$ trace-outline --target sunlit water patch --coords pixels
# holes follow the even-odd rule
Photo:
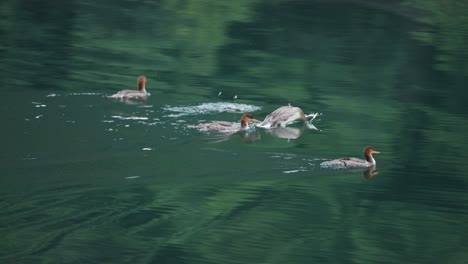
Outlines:
[[[171,117],[178,117],[187,115],[208,114],[221,113],[225,112],[230,113],[239,113],[252,112],[257,111],[261,109],[261,107],[253,105],[236,103],[216,102],[218,103],[204,103],[199,105],[189,106],[164,106],[162,110],[169,112],[175,112],[175,114],[170,114],[166,116]]]
[[[129,176],[125,177],[125,179],[137,179],[141,177],[142,176]]]
[[[288,174],[301,172],[305,172],[308,171],[307,168],[303,167],[301,167],[296,169],[290,170],[284,170],[283,173]]]
[[[39,102],[32,102],[33,105],[35,105],[35,107],[40,108],[46,107],[48,106],[44,104]]]

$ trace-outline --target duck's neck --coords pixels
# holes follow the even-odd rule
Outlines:
[[[248,126],[248,122],[244,120],[241,120],[241,129],[246,129]]]
[[[376,165],[376,162],[372,155],[373,154],[364,154],[365,156],[366,161],[372,164],[372,165]]]
[[[145,82],[139,82],[138,85],[138,89],[141,93],[142,92],[146,94],[147,93],[145,87]]]

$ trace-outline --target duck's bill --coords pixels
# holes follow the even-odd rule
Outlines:
[[[250,121],[256,123],[260,123],[261,121],[255,119],[251,119]]]

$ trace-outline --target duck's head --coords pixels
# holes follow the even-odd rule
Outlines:
[[[249,121],[250,122],[259,123],[260,121],[253,118],[253,116],[249,113],[245,113],[241,118],[241,127],[246,127]]]
[[[374,148],[370,146],[366,146],[364,149],[364,154],[366,161],[370,163],[375,166],[376,165],[376,161],[375,160],[372,156],[372,154],[380,154],[380,152],[375,150]]]
[[[140,91],[145,90],[145,84],[147,81],[146,77],[142,75],[143,76],[139,76],[138,79],[138,88]]]
[[[369,156],[371,156],[373,154],[380,154],[380,152],[375,150],[372,146],[366,146],[364,149],[364,155]]]

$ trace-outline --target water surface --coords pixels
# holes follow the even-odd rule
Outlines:
[[[2,6],[0,54],[2,103],[2,139],[0,190],[0,263],[465,263],[468,256],[467,225],[468,127],[465,88],[467,61],[465,29],[464,0],[446,4],[455,8],[438,9],[438,1],[416,5],[416,1],[375,3],[370,1],[239,1],[222,3],[218,1],[170,1],[137,3],[123,0],[99,2],[81,1],[34,3],[7,0]],[[300,107],[307,113],[322,113],[313,122],[317,131],[298,124],[279,130],[252,129],[247,133],[228,135],[198,132],[188,126],[214,120],[238,121],[243,112],[251,112],[258,120],[287,103]],[[367,144],[383,153],[376,156],[378,174],[367,174],[362,170],[337,170],[320,168],[322,161],[349,155],[359,157]],[[147,75],[148,100],[130,103],[106,98],[121,89],[135,88],[138,75]]]

